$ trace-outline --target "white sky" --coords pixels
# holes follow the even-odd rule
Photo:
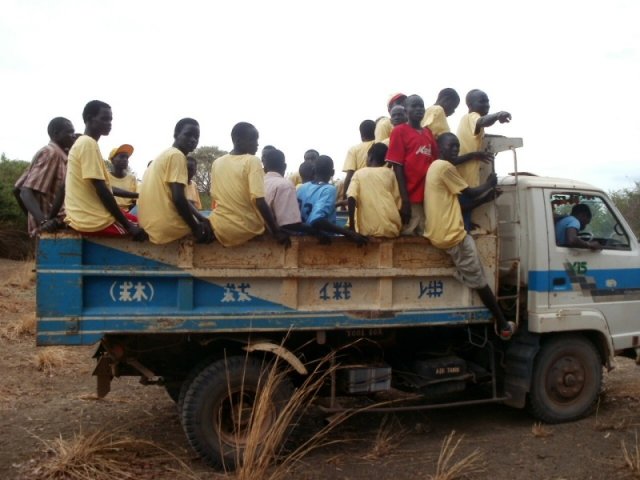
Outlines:
[[[237,121],[250,121],[260,130],[260,145],[273,144],[285,152],[290,170],[297,169],[305,150],[311,147],[331,156],[340,172],[347,148],[359,142],[359,122],[386,114],[386,101],[392,92],[419,93],[429,106],[441,88],[454,87],[462,97],[473,87],[487,91],[493,110],[511,111],[513,123],[488,128],[486,132],[524,138],[524,148],[519,150],[520,169],[543,175],[580,179],[609,190],[627,187],[640,178],[640,98],[637,92],[640,85],[640,4],[637,0],[581,1],[406,1],[398,0],[332,1],[182,1],[3,0],[0,6],[0,150],[10,158],[28,160],[47,142],[46,125],[55,115],[69,118],[79,132],[84,130],[81,113],[87,101],[98,98],[113,106],[113,132],[99,141],[104,155],[123,142],[136,147],[130,164],[140,176],[147,162],[171,145],[174,123],[187,115],[201,122],[201,144],[231,149],[230,130]],[[510,154],[501,154],[496,161],[499,174],[511,171]],[[464,102],[449,120],[453,131],[466,108]]]

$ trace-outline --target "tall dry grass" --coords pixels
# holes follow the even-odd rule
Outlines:
[[[400,427],[399,423],[395,418],[388,415],[385,415],[376,434],[376,437],[370,450],[364,457],[368,459],[376,459],[384,457],[391,453],[398,445],[403,437],[406,435],[406,431]]]
[[[34,363],[37,369],[48,375],[52,374],[58,369],[65,365],[68,358],[68,351],[61,347],[46,347],[39,350],[34,356]]]
[[[635,430],[635,441],[633,446],[629,449],[628,449],[624,440],[621,443],[622,453],[625,466],[630,472],[634,478],[640,479],[640,447],[638,441],[638,434]]]
[[[153,472],[164,471],[154,478],[195,479],[199,478],[184,461],[164,448],[152,442],[98,430],[90,434],[75,433],[72,438],[66,440],[61,437],[50,440],[40,439],[44,447],[44,457],[29,471],[29,478],[47,480],[105,480],[138,478],[143,470],[154,467]]]
[[[248,431],[242,440],[244,447],[241,458],[237,458],[235,477],[239,480],[278,480],[289,478],[296,465],[306,456],[316,449],[335,442],[327,439],[328,433],[352,414],[337,415],[320,430],[292,450],[285,449],[292,425],[297,424],[308,410],[328,378],[336,369],[330,354],[317,363],[311,372],[283,406],[272,424],[265,430],[264,426],[272,414],[272,404],[271,399],[274,393],[290,373],[290,368],[283,368],[278,358],[271,364],[258,391],[257,397],[248,413],[250,415]],[[243,412],[244,408],[239,408],[239,412]]]
[[[35,283],[36,276],[35,269],[35,260],[31,258],[17,264],[15,267],[11,269],[11,272],[0,279],[0,286],[7,286],[22,289],[27,289],[32,287]]]
[[[34,313],[22,315],[9,323],[0,326],[0,337],[13,341],[26,336],[34,336],[36,332],[36,321]]]
[[[483,459],[483,455],[479,449],[475,449],[472,453],[459,459],[455,460],[456,454],[464,436],[460,436],[456,441],[455,436],[455,431],[452,431],[443,441],[437,462],[435,475],[428,476],[432,480],[454,480],[463,478],[473,474],[480,473],[485,470],[485,463]]]

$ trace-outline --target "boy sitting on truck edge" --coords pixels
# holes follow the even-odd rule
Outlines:
[[[30,166],[14,185],[14,193],[19,204],[28,215],[28,230],[30,235],[34,236],[41,231],[51,232],[63,226],[64,212],[62,208],[64,197],[64,188],[67,165],[67,154],[65,150],[73,145],[76,137],[73,125],[68,119],[61,117],[56,117],[49,122],[47,130],[50,140],[47,146],[40,149],[33,158]]]
[[[457,92],[452,88],[445,88],[440,91],[436,101],[433,105],[426,109],[425,115],[421,123],[422,126],[430,129],[436,140],[442,133],[450,132],[447,118],[454,113],[460,102],[460,98]]]
[[[306,181],[302,175],[301,171],[304,167],[305,172],[309,172],[313,170],[313,166],[315,162],[319,156],[319,152],[314,149],[308,149],[304,154],[303,158],[303,162],[300,166],[298,170],[294,172],[289,176],[289,180],[293,183],[296,188],[307,181],[311,181],[313,178],[313,172],[309,175]]]
[[[383,143],[374,143],[368,151],[367,166],[357,171],[353,176],[347,193],[350,228],[354,228],[358,233],[368,236],[392,238],[399,236],[402,225],[399,210],[401,206],[401,199],[399,189],[395,175],[391,170],[385,167],[385,159],[387,152],[387,146]]]
[[[602,250],[602,245],[596,241],[587,241],[582,239],[578,236],[578,232],[584,229],[590,222],[592,218],[592,213],[587,204],[575,204],[571,210],[571,214],[559,220],[555,225],[556,245],[573,248],[588,248],[592,250]]]
[[[423,99],[417,95],[410,95],[406,100],[405,107],[409,121],[409,123],[396,126],[392,131],[386,161],[392,164],[397,180],[402,200],[401,216],[404,226],[401,234],[406,235],[424,235],[424,210],[423,206],[425,187],[425,178],[429,167],[434,159],[438,158],[437,145],[429,129],[421,127],[420,123],[424,116],[425,111]]]
[[[469,187],[453,164],[447,160],[435,160],[427,172],[425,192],[426,229],[424,235],[436,247],[444,250],[450,255],[456,268],[456,278],[466,286],[476,290],[484,305],[490,310],[495,320],[495,329],[500,338],[506,340],[510,339],[515,330],[515,324],[506,320],[486,279],[475,243],[471,235],[465,230],[462,218],[461,208],[457,196],[463,193],[475,200],[481,200],[492,192],[497,182],[496,174],[492,173],[486,183],[476,187]],[[460,147],[454,134],[442,134],[438,141],[444,158],[456,158],[455,150]]]
[[[265,232],[265,225],[280,244],[290,245],[289,235],[279,228],[265,199],[264,174],[261,160],[257,155],[259,132],[251,123],[241,122],[234,126],[231,132],[233,147],[230,153],[219,158],[213,163],[211,171],[211,195],[216,204],[216,208],[209,217],[216,238],[225,247],[239,245]]]
[[[198,122],[191,118],[183,118],[176,123],[174,130],[174,142],[172,146],[161,153],[150,165],[145,172],[140,190],[139,203],[138,207],[140,223],[148,233],[152,242],[156,244],[165,244],[179,239],[187,235],[191,232],[198,243],[208,243],[214,240],[210,225],[206,219],[202,221],[193,214],[193,209],[186,196],[186,188],[188,181],[188,175],[186,154],[194,150],[199,142],[200,130]]]
[[[374,134],[376,123],[372,120],[364,120],[359,127],[361,142],[348,150],[343,166],[343,170],[346,174],[341,200],[346,198],[346,192],[354,172],[367,166],[367,159],[369,150],[374,143]]]
[[[131,234],[134,240],[141,241],[148,239],[146,232],[137,225],[137,218],[119,208],[111,190],[108,173],[97,142],[102,135],[108,135],[111,129],[112,117],[111,107],[103,101],[94,100],[87,103],[82,114],[85,125],[85,133],[77,139],[69,151],[65,187],[65,205],[66,215],[65,222],[72,228],[80,232],[99,235],[116,236]]]
[[[108,159],[111,163],[113,167],[113,171],[109,173],[109,181],[118,206],[125,211],[130,211],[135,204],[138,197],[137,186],[137,181],[134,175],[127,172],[130,157],[134,150],[133,146],[128,144],[124,144],[111,150]]]
[[[302,221],[317,231],[323,233],[335,233],[343,235],[359,245],[367,243],[368,239],[364,236],[336,225],[336,187],[328,183],[334,174],[333,160],[329,156],[321,155],[315,163],[314,181],[303,184],[297,191],[297,197],[300,208]]]

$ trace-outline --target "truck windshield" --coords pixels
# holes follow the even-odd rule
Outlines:
[[[597,195],[577,192],[555,192],[550,195],[554,221],[556,225],[563,220],[566,224],[567,217],[574,216],[582,220],[579,236],[587,241],[596,240],[601,244],[603,249],[614,249],[627,250],[631,248],[628,234],[604,198]],[[585,225],[584,217],[591,219]]]

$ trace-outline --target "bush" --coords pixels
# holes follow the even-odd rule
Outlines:
[[[29,162],[18,160],[9,160],[3,153],[0,157],[0,257],[23,259],[30,256],[33,251],[33,243],[27,234],[27,218],[17,202],[13,193],[14,184],[30,164]]]

